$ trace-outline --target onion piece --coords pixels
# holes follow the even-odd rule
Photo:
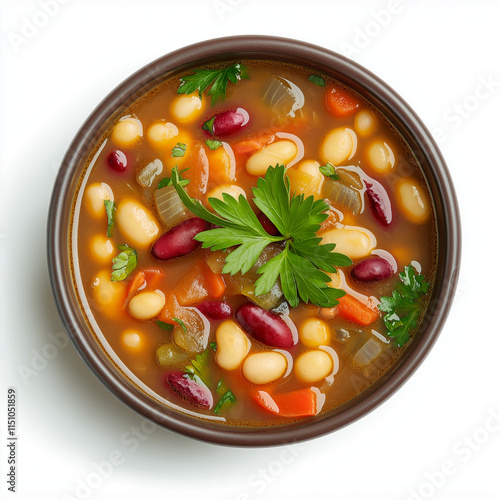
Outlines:
[[[136,180],[140,186],[144,188],[151,187],[153,182],[155,178],[162,173],[163,169],[163,165],[160,159],[156,159],[149,163],[143,168],[139,172],[136,176]]]
[[[380,345],[377,341],[372,338],[370,338],[356,353],[353,358],[353,362],[359,365],[364,366],[370,363],[380,354],[382,349]]]
[[[323,190],[323,195],[331,202],[334,207],[341,206],[351,211],[354,215],[358,215],[362,209],[362,201],[359,192],[351,187],[346,185],[339,181],[330,179],[324,181]]]
[[[295,117],[295,113],[303,107],[305,102],[304,94],[297,85],[282,77],[277,76],[273,76],[264,93],[264,102],[270,107],[272,111],[280,120]]]
[[[158,214],[168,229],[172,228],[188,218],[187,212],[173,184],[159,189],[157,189],[154,194],[155,202]]]

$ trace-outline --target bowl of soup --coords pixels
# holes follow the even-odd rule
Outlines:
[[[444,324],[456,286],[460,253],[459,215],[451,178],[440,152],[422,122],[396,92],[369,71],[330,50],[294,40],[261,36],[245,36],[210,40],[172,52],[139,70],[108,95],[88,118],[69,147],[56,180],[48,219],[48,257],[51,282],[60,316],[78,352],[103,384],[129,407],[162,427],[213,443],[250,446],[276,445],[317,437],[343,427],[371,411],[393,394],[421,364]]]

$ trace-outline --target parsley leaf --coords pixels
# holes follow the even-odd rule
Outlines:
[[[107,237],[112,237],[112,235],[114,227],[114,212],[116,209],[115,203],[112,201],[108,200],[104,200],[104,203],[107,216]]]
[[[221,146],[222,146],[222,142],[220,141],[207,139],[206,142],[207,146],[212,150],[215,150]]]
[[[187,145],[184,143],[178,143],[173,147],[171,155],[173,157],[183,157],[186,151]]]
[[[172,332],[174,325],[164,322],[160,320],[157,320],[156,322],[159,327],[163,330],[170,332]]]
[[[325,80],[321,77],[318,75],[311,75],[308,79],[308,81],[310,81],[316,85],[320,87],[324,87],[325,85]]]
[[[172,181],[170,177],[165,177],[160,181],[158,185],[158,189],[172,185]],[[187,185],[190,181],[188,179],[184,179],[180,178],[179,183],[182,187],[183,186]],[[179,176],[183,172],[188,169],[183,169],[179,174]]]
[[[228,82],[235,84],[242,78],[248,78],[247,68],[242,63],[235,63],[222,69],[195,69],[193,74],[181,77],[181,83],[177,91],[180,94],[190,94],[198,89],[200,97],[205,90],[210,87],[208,94],[212,96],[211,102],[212,106],[219,100],[225,100],[226,92]]]
[[[172,318],[172,320],[179,324],[185,333],[187,332],[187,328],[184,322],[180,319],[176,318]]]
[[[111,281],[124,281],[137,266],[137,252],[132,248],[125,244],[123,245],[119,245],[118,249],[122,251],[112,259],[112,268]]]
[[[237,200],[227,194],[223,194],[223,200],[210,198],[209,203],[218,216],[209,211],[197,200],[191,199],[180,184],[180,176],[175,167],[172,171],[172,182],[185,206],[194,214],[219,227],[215,229],[204,231],[195,236],[196,240],[202,242],[203,248],[214,250],[225,250],[233,246],[237,247],[227,257],[222,273],[229,273],[233,275],[238,272],[244,274],[255,264],[265,247],[271,243],[281,241],[286,241],[285,249],[258,269],[260,275],[255,284],[255,295],[263,295],[271,289],[279,277],[284,295],[290,305],[295,306],[299,304],[299,297],[305,302],[311,302],[322,307],[332,307],[338,303],[336,299],[342,296],[346,293],[328,286],[331,279],[325,272],[336,272],[336,266],[351,265],[352,261],[344,255],[333,252],[335,244],[320,245],[321,239],[315,235],[321,224],[327,217],[328,206],[324,200],[315,200],[312,196],[305,198],[303,194],[290,196],[290,185],[283,165],[269,166],[264,178],[259,178],[253,192],[255,205],[265,213],[281,234],[280,236],[271,236],[265,231],[246,198],[242,194]]]
[[[339,176],[336,172],[335,167],[329,162],[324,166],[320,166],[319,169],[320,172],[327,177],[334,180],[339,180]]]
[[[386,313],[383,318],[389,337],[394,339],[398,348],[404,345],[410,340],[410,331],[414,329],[418,326],[418,321],[421,311],[421,298],[428,292],[429,286],[423,274],[416,274],[414,267],[410,265],[405,267],[399,276],[401,282],[391,296],[381,297],[378,309]]]
[[[209,369],[208,365],[210,349],[208,348],[199,354],[191,361],[191,365],[185,367],[185,373],[192,379],[197,376],[208,386],[210,385]]]
[[[234,403],[236,402],[236,398],[232,391],[231,390],[227,390],[222,396],[221,398],[213,410],[214,414],[220,415],[221,410],[224,405],[228,403]]]

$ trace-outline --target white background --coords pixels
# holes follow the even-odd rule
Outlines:
[[[0,173],[0,286],[2,386],[0,396],[0,497],[26,499],[158,499],[163,498],[292,499],[420,499],[487,500],[500,498],[499,408],[500,300],[498,281],[499,238],[500,38],[500,5],[498,1],[356,1],[187,0],[172,2],[165,0],[2,0],[0,10]],[[169,51],[208,38],[235,34],[268,34],[298,38],[346,54],[380,76],[409,102],[438,139],[456,185],[462,214],[463,234],[463,259],[458,291],[449,320],[434,349],[412,379],[386,403],[353,425],[325,437],[294,446],[259,449],[227,448],[198,442],[159,428],[147,427],[134,437],[143,420],[108,393],[88,370],[66,338],[51,295],[45,256],[46,213],[58,165],[77,129],[102,98],[132,72]],[[18,389],[17,493],[7,492],[6,420],[8,387]],[[52,339],[56,337],[61,347],[55,349]]]

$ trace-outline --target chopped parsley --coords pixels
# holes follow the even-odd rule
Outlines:
[[[137,264],[137,252],[132,248],[125,244],[123,245],[119,245],[117,249],[121,250],[119,254],[114,257],[112,261],[112,266],[111,281],[122,281],[126,279],[132,272],[136,268]]]

